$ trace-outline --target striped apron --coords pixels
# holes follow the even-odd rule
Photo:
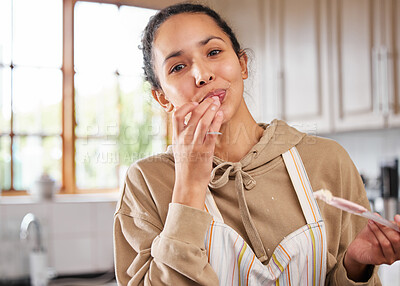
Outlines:
[[[264,265],[257,258],[253,251],[235,230],[225,224],[209,189],[207,190],[205,208],[213,217],[205,239],[205,244],[209,262],[219,278],[219,285],[324,285],[326,270],[327,242],[324,222],[312,193],[312,188],[297,149],[294,147],[282,155],[282,156],[298,198],[307,224],[285,237],[275,249],[268,264]]]

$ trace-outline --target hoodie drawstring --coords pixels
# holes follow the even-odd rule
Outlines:
[[[235,175],[235,187],[237,191],[237,195],[239,204],[239,208],[241,217],[243,223],[247,234],[258,259],[263,263],[269,259],[267,255],[261,239],[251,217],[246,200],[244,194],[244,189],[249,190],[253,188],[256,184],[256,181],[247,173],[242,169],[242,164],[238,162],[233,163],[229,162],[224,163],[220,164],[214,168],[211,174],[211,179],[209,184],[210,188],[219,188],[223,186],[228,183],[230,175]],[[223,171],[221,178],[215,179],[216,171],[221,170]]]

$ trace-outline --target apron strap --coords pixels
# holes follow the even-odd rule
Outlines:
[[[299,154],[295,146],[282,155],[288,172],[293,185],[299,200],[302,209],[306,220],[308,224],[322,220],[322,217],[319,208],[313,195],[313,191],[305,169]]]

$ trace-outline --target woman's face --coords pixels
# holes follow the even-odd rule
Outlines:
[[[204,14],[195,14],[183,13],[171,17],[162,24],[156,34],[153,47],[154,67],[162,89],[153,92],[158,101],[168,110],[188,102],[200,102],[208,97],[217,95],[221,102],[220,110],[224,111],[224,122],[228,121],[235,114],[243,99],[243,79],[247,79],[247,56],[243,55],[240,60],[234,51],[229,38],[214,21],[211,17]]]

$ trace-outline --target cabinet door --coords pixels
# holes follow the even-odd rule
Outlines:
[[[269,95],[273,94],[273,98],[268,101],[274,105],[276,116],[281,118],[301,129],[312,132],[329,132],[329,121],[328,98],[326,82],[326,34],[326,19],[327,13],[325,1],[315,0],[266,0],[265,9],[267,33],[266,44],[267,61],[264,63],[267,67],[267,77],[270,81],[266,88]]]
[[[338,0],[331,1],[332,7],[332,44],[333,48],[332,52],[332,78],[333,82],[332,89],[334,101],[334,123],[336,131],[377,128],[384,126],[384,117],[379,111],[379,103],[378,96],[380,91],[377,85],[380,81],[378,69],[379,63],[379,51],[380,47],[375,43],[379,42],[378,37],[380,27],[379,22],[379,6],[376,1],[370,0]]]
[[[393,35],[392,39],[393,41],[393,50],[391,53],[391,63],[393,63],[393,76],[391,77],[393,80],[393,95],[390,102],[391,106],[388,121],[389,127],[400,127],[400,0],[393,0],[390,7],[388,7],[388,12],[391,20],[392,26],[391,35]]]

